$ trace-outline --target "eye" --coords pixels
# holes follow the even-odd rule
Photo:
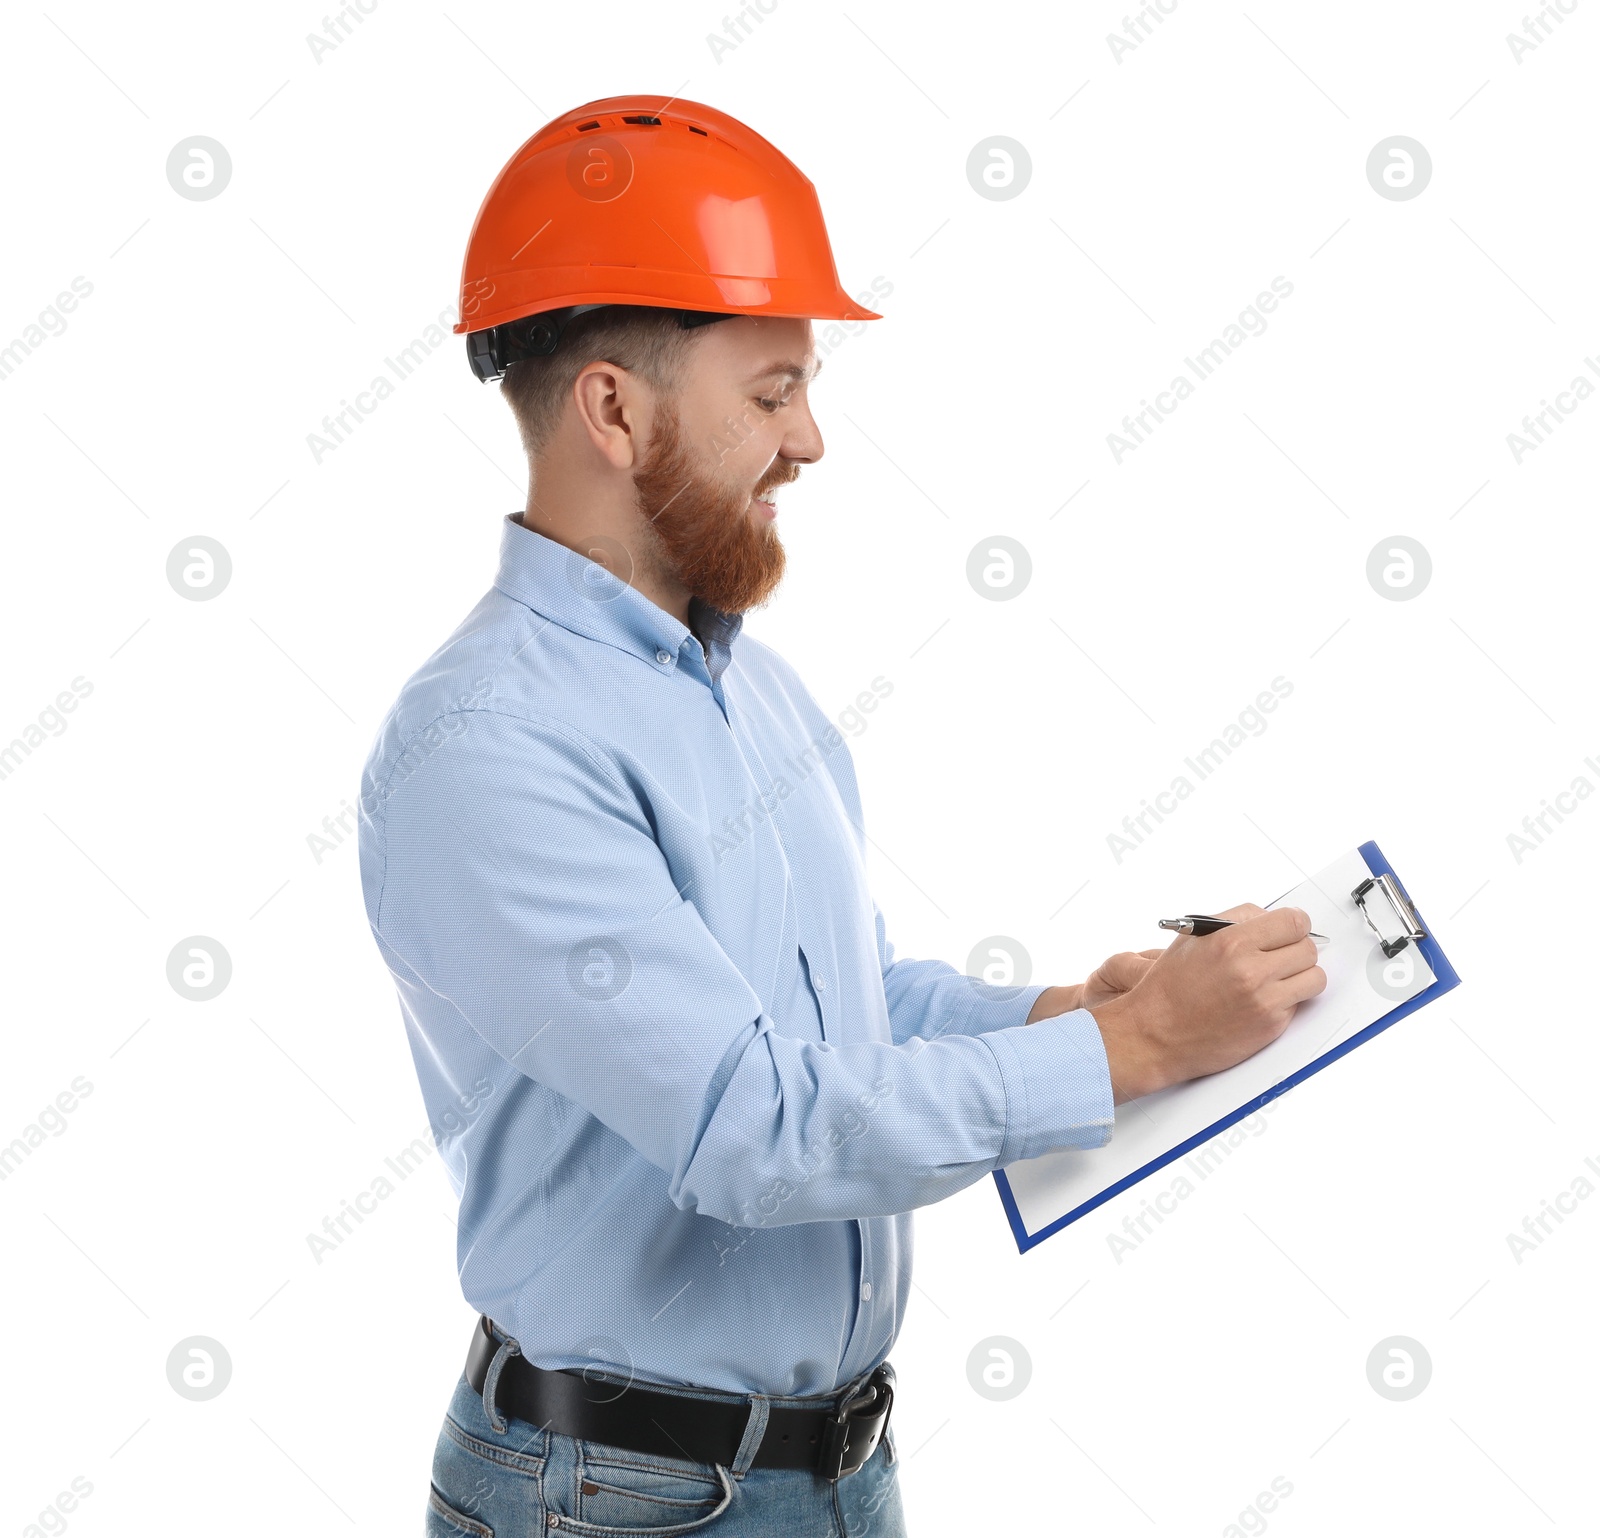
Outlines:
[[[772,414],[786,402],[778,399],[764,398],[757,398],[757,404],[765,413]]]

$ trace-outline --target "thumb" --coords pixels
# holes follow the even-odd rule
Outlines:
[[[1144,976],[1149,967],[1149,961],[1138,953],[1122,952],[1111,956],[1099,969],[1102,976],[1110,986],[1122,991],[1128,990]]]

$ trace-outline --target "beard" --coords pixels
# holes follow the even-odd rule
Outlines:
[[[646,547],[659,567],[685,585],[693,596],[725,613],[740,614],[767,601],[783,577],[787,556],[773,523],[750,508],[751,492],[729,486],[700,467],[675,412],[669,403],[658,412],[656,432],[634,476],[640,511],[646,520]],[[756,497],[799,476],[797,464],[776,459],[753,491]]]

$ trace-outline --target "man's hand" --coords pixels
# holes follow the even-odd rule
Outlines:
[[[1217,915],[1234,920],[1232,926],[1205,936],[1179,936],[1163,951],[1157,952],[1142,974],[1097,1007],[1086,998],[1083,1006],[1093,1009],[1106,1048],[1116,1103],[1138,1098],[1161,1088],[1229,1068],[1273,1042],[1287,1026],[1298,1004],[1326,988],[1307,914],[1296,907],[1269,911],[1243,904]],[[1132,972],[1128,960],[1114,956],[1101,971],[1118,962],[1121,977]]]
[[[1092,973],[1083,986],[1078,1008],[1092,1008],[1109,1002],[1130,990],[1145,974],[1153,963],[1165,953],[1160,948],[1138,952],[1124,952],[1111,956]]]
[[[1085,983],[1052,987],[1038,997],[1025,1022],[1029,1024],[1080,1008],[1091,1008],[1108,1002],[1129,990],[1164,952],[1160,948],[1139,952],[1123,952],[1110,957],[1093,972]]]

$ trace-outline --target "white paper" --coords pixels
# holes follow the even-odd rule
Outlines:
[[[1359,850],[1353,850],[1268,906],[1298,906],[1310,915],[1312,930],[1330,937],[1319,949],[1319,962],[1329,978],[1325,992],[1300,1005],[1286,1030],[1272,1043],[1235,1067],[1118,1105],[1112,1141],[1104,1148],[1090,1151],[1062,1150],[1007,1166],[1005,1174],[1027,1233],[1035,1234],[1147,1164],[1232,1113],[1433,984],[1435,976],[1416,944],[1408,944],[1392,962],[1385,961],[1350,892],[1371,874]],[[1390,915],[1382,896],[1376,898],[1375,917],[1383,924]]]

